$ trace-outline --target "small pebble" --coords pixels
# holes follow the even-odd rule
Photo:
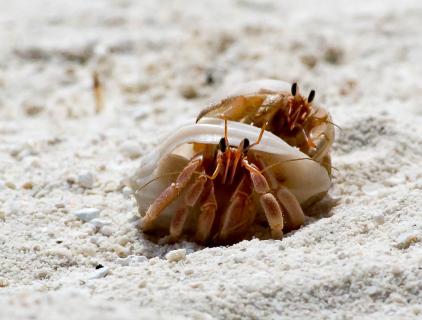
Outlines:
[[[0,277],[0,288],[5,287],[7,287],[9,284],[8,280],[6,278]]]
[[[393,265],[391,269],[392,274],[396,277],[401,275],[402,274],[402,270],[399,265]]]
[[[131,197],[132,195],[132,191],[129,187],[125,186],[122,190],[123,195],[127,198]]]
[[[48,255],[52,255],[60,257],[69,259],[72,255],[71,251],[69,249],[65,248],[56,248],[49,251],[48,250]]]
[[[72,176],[68,176],[66,179],[66,182],[71,185],[76,183],[76,177],[71,175]]]
[[[12,182],[10,181],[6,181],[5,184],[5,186],[9,188],[10,189],[14,190],[16,189],[16,185]]]
[[[111,225],[111,221],[103,219],[97,218],[95,218],[89,221],[89,223],[93,225],[95,227],[99,229],[105,226],[107,226]]]
[[[6,216],[5,212],[1,211],[0,212],[0,221],[5,221],[6,220]]]
[[[236,256],[233,258],[233,262],[236,263],[244,263],[245,259],[245,257],[241,256]]]
[[[199,289],[203,288],[203,284],[199,282],[196,282],[189,284],[190,287],[195,289]]]
[[[394,292],[388,297],[387,302],[391,303],[391,302],[399,304],[401,304],[405,305],[406,303],[406,299],[404,297],[397,293]]]
[[[109,273],[109,268],[105,266],[101,268],[92,273],[88,278],[90,280],[96,279],[103,278]]]
[[[35,168],[39,168],[41,167],[41,163],[39,159],[39,158],[31,156],[30,156],[23,159],[23,166],[27,169]]]
[[[81,247],[80,246],[79,252],[84,256],[88,257],[92,257],[96,255],[96,251],[97,247],[93,244],[88,244]]]
[[[314,55],[308,54],[306,54],[300,57],[301,62],[305,65],[310,69],[314,68],[318,61],[316,57]]]
[[[117,258],[116,263],[122,266],[129,266],[130,262],[130,256],[129,256],[125,258]]]
[[[98,230],[94,225],[88,224],[84,224],[84,225],[81,230],[83,235],[81,236],[86,236],[84,235],[90,236],[94,235]]]
[[[134,109],[132,114],[134,119],[136,120],[140,120],[146,118],[148,115],[148,110],[149,110],[148,106],[143,106]]]
[[[98,245],[99,243],[99,237],[97,236],[91,236],[89,240],[91,243]]]
[[[33,183],[29,181],[25,182],[22,186],[23,189],[29,190],[33,188]]]
[[[408,232],[410,233],[405,233],[399,236],[397,240],[397,247],[401,249],[406,249],[412,244],[418,241],[418,235],[415,231],[415,233],[412,233]]]
[[[124,258],[118,258],[116,261],[116,263],[122,266],[137,265],[138,265],[148,260],[145,256],[142,256],[130,255]]]
[[[125,246],[129,241],[130,243],[130,238],[126,236],[123,236],[118,239],[118,243],[123,246]]]
[[[78,175],[78,183],[81,187],[85,188],[90,189],[94,186],[95,178],[93,174],[89,172],[84,172]]]
[[[131,141],[125,141],[120,147],[122,154],[131,159],[135,159],[138,158],[141,154],[141,150],[140,146],[136,143]]]
[[[381,185],[377,183],[369,183],[362,186],[361,190],[368,195],[372,196],[376,196],[379,195],[380,191],[381,189],[382,191],[382,185]]]
[[[98,269],[96,270],[103,268],[103,265],[101,264],[97,264],[99,265],[96,265],[95,269]]]
[[[186,249],[179,249],[175,250],[168,252],[165,256],[166,259],[171,262],[177,262],[185,259],[186,257]]]
[[[25,114],[31,117],[34,116],[38,115],[40,113],[44,110],[44,106],[40,104],[34,103],[28,101],[23,103],[22,108]]]
[[[120,245],[115,245],[114,248],[114,250],[116,253],[120,258],[124,258],[130,255],[130,249],[127,248]]]
[[[215,74],[214,76],[215,70],[211,69],[208,69],[205,76],[205,82],[207,85],[211,85],[215,83]]]
[[[194,270],[192,269],[187,269],[184,271],[185,275],[189,276],[193,274],[194,274]]]
[[[375,223],[379,225],[384,224],[385,220],[385,217],[383,213],[378,213],[374,215],[373,218],[375,222]]]
[[[325,61],[331,64],[339,64],[343,60],[344,52],[342,48],[338,47],[331,46],[327,48],[324,54],[324,57]]]
[[[112,235],[113,233],[113,228],[109,226],[103,226],[102,228],[101,226],[100,233],[103,235],[108,237]]]
[[[100,212],[99,209],[95,208],[84,208],[74,212],[74,216],[75,215],[81,220],[85,222],[88,222],[98,217]]]
[[[42,269],[44,270],[39,270],[36,275],[37,279],[44,280],[44,279],[48,279],[50,276],[50,274],[48,270]]]
[[[368,295],[373,296],[379,293],[379,289],[378,288],[374,286],[369,286],[371,287],[368,287],[366,291],[367,291]]]
[[[184,84],[180,86],[179,91],[182,96],[187,99],[192,99],[197,97],[198,95],[198,93],[196,89],[193,85],[185,84]]]
[[[119,187],[117,183],[113,181],[110,181],[106,183],[103,188],[104,192],[108,192],[106,193],[117,191]]]

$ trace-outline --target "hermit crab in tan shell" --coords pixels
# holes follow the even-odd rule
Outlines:
[[[243,84],[232,90],[227,90],[214,99],[213,103],[201,111],[197,118],[198,123],[204,117],[217,117],[249,124],[260,127],[267,123],[266,130],[271,132],[293,146],[297,147],[314,160],[319,162],[331,173],[330,149],[334,139],[334,127],[330,114],[323,108],[314,103],[315,91],[311,90],[306,98],[300,94],[297,83],[289,84],[285,82],[271,79],[264,79]]]
[[[142,159],[141,167],[130,180],[130,186],[134,191],[141,217],[140,226],[144,232],[156,239],[172,242],[184,239],[207,245],[228,244],[255,237],[280,239],[284,232],[299,228],[304,222],[304,214],[301,207],[311,203],[322,197],[327,191],[330,185],[330,178],[325,168],[308,156],[265,129],[238,122],[223,120],[216,118],[205,118],[199,123],[188,123],[173,131],[170,136],[151,153]]]

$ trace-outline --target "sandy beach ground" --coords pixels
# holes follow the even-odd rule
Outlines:
[[[422,319],[422,3],[418,1],[141,1],[117,0],[70,1],[0,1],[0,319],[320,319]],[[130,191],[121,182],[139,166],[140,158],[160,142],[160,134],[195,115],[219,88],[261,78],[272,78],[299,82],[306,92],[316,88],[316,101],[328,108],[339,128],[332,153],[334,176],[329,195],[307,213],[312,214],[300,230],[286,235],[282,241],[245,241],[229,247],[203,248],[189,242],[162,246],[147,241],[136,228],[137,208]],[[104,87],[104,110],[97,115],[92,92],[92,73],[97,72]],[[85,208],[94,208],[95,221],[83,222],[74,213]]]

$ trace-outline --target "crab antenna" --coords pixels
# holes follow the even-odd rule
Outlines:
[[[295,83],[297,82],[293,83],[291,88],[291,92],[293,96],[296,96],[297,90],[297,83]]]
[[[315,162],[319,164],[320,164],[319,162],[311,158],[307,157],[308,158],[300,158],[290,159],[286,160],[278,161],[268,166],[261,170],[259,171],[262,173],[274,167],[283,163],[292,162],[296,161],[307,160]]]
[[[182,173],[182,169],[181,171],[170,172],[168,173],[162,174],[149,180],[143,184],[133,192],[136,194],[153,182],[161,178],[166,177],[177,175],[181,173]],[[201,175],[202,173],[203,172],[195,171],[192,173],[195,175]],[[210,177],[206,176],[209,178],[212,178]]]
[[[183,171],[178,171],[176,172],[171,172],[163,174],[153,178],[142,185],[134,192],[136,194],[140,192],[140,191],[146,187],[151,183],[163,177],[171,176],[180,174]]]
[[[315,90],[311,90],[308,97],[308,103],[311,103],[315,97]]]
[[[333,169],[337,171],[340,171],[338,168],[331,166],[331,169]]]
[[[313,119],[320,120],[324,123],[328,123],[334,126],[340,130],[343,130],[340,126],[331,121],[323,119],[324,118],[321,118],[314,116],[316,113],[316,112],[307,117],[307,122],[309,119]]]

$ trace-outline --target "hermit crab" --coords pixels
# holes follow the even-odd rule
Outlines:
[[[151,153],[143,158],[139,169],[129,182],[134,191],[141,217],[140,226],[144,232],[156,239],[172,242],[185,239],[208,245],[228,244],[256,236],[263,238],[281,239],[283,232],[299,228],[304,222],[304,214],[300,205],[305,206],[322,197],[327,191],[330,185],[330,178],[324,167],[296,148],[291,146],[275,135],[261,128],[238,122],[223,120],[216,118],[205,118],[199,123],[187,123],[172,132],[170,136]]]
[[[225,92],[214,99],[214,102],[200,112],[197,118],[197,122],[201,121],[203,117],[217,117],[249,124],[260,127],[267,123],[266,129],[281,138],[289,144],[298,148],[314,160],[320,162],[331,174],[331,161],[329,152],[334,139],[334,126],[330,115],[324,108],[314,104],[315,91],[311,90],[307,98],[301,95],[297,83],[289,84],[285,82],[271,79],[264,79],[243,84],[233,90]]]

